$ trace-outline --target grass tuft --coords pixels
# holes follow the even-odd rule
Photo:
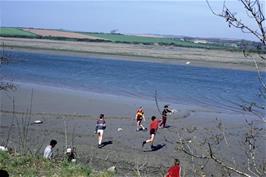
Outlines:
[[[8,171],[9,175],[12,177],[20,176],[27,177],[33,177],[37,176],[48,177],[52,176],[67,177],[85,177],[90,176],[91,172],[91,169],[84,165],[80,164],[69,163],[65,161],[50,161],[38,156],[24,155],[26,156],[18,155],[11,155],[5,152],[0,152],[0,169],[2,169]]]

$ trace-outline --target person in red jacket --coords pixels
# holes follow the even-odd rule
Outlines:
[[[151,147],[152,149],[154,148],[153,144],[155,137],[155,135],[157,131],[159,126],[160,120],[157,120],[155,116],[152,116],[151,119],[152,120],[150,124],[150,139],[149,139],[145,141],[143,141],[142,146],[143,148],[146,143],[151,143]]]
[[[174,165],[169,168],[167,173],[166,176],[167,177],[181,177],[181,170],[180,163],[179,159],[175,159]]]

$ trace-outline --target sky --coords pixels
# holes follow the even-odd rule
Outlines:
[[[32,1],[25,1],[21,0],[17,1],[10,0],[8,1],[0,0],[0,25],[7,27],[28,27],[71,30],[76,31],[99,32],[109,32],[114,29],[118,29],[118,32],[126,34],[154,34],[181,35],[195,37],[205,37],[255,40],[251,34],[242,33],[239,29],[229,28],[225,20],[212,14],[207,5],[206,1],[202,0],[186,1],[177,0],[163,1],[155,1],[149,0],[143,1],[133,0],[116,1],[112,0],[106,1],[101,0],[95,1],[66,1],[61,0],[55,1],[42,1],[38,0]],[[227,1],[227,5],[236,12],[239,17],[252,27],[256,27],[247,16],[238,0]],[[211,5],[216,12],[221,12],[223,1],[210,1]]]

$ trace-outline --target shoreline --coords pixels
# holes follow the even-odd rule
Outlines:
[[[192,66],[212,68],[218,68],[251,71],[256,71],[253,60],[244,57],[242,53],[238,52],[234,52],[200,49],[196,49],[177,47],[172,47],[152,46],[148,49],[147,46],[138,45],[120,44],[109,43],[79,42],[45,40],[27,39],[1,38],[7,47],[7,50],[11,51],[12,50],[28,52],[52,54],[57,55],[68,55],[80,57],[96,57],[100,59],[123,60],[127,61],[150,62],[163,64],[186,65],[187,61]],[[265,72],[266,70],[266,62],[261,62],[260,71]]]
[[[131,96],[109,94],[107,93],[101,93],[90,91],[79,90],[75,90],[70,88],[64,88],[33,83],[13,82],[17,87],[15,91],[9,92],[9,96],[14,95],[17,112],[22,112],[26,110],[31,98],[31,92],[33,92],[33,113],[69,114],[85,116],[98,116],[101,111],[113,117],[126,117],[130,119],[134,119],[135,114],[135,110],[141,105],[145,108],[145,112],[149,115],[158,115],[160,114],[153,99],[143,98]],[[213,111],[207,111],[207,109],[197,105],[189,104],[177,104],[161,101],[159,99],[159,105],[161,110],[163,105],[170,104],[172,108],[184,111],[185,112],[189,112],[192,110],[199,110],[203,112],[220,112],[212,107]],[[1,110],[10,112],[12,107],[12,100],[8,97],[2,94],[2,101]],[[58,105],[55,107],[51,105]]]
[[[54,115],[59,114],[65,115],[90,116],[97,116],[101,113],[107,114],[108,116],[128,119],[133,120],[135,116],[135,111],[139,106],[143,106],[148,119],[153,115],[160,117],[160,113],[157,108],[155,100],[152,99],[121,95],[116,95],[105,93],[99,93],[90,91],[78,90],[53,86],[50,86],[33,83],[14,82],[17,88],[17,90],[8,92],[8,95],[2,94],[1,111],[5,111],[9,112],[12,111],[12,97],[14,97],[16,112],[25,112],[28,108],[31,98],[31,94],[33,94],[32,99],[33,103],[32,113],[37,114],[50,114]],[[178,114],[184,117],[196,114],[211,115],[213,116],[218,115],[225,117],[233,115],[236,116],[236,119],[241,119],[241,116],[252,116],[240,110],[236,111],[227,110],[210,105],[203,105],[179,103],[163,102],[165,101],[158,100],[159,108],[161,112],[164,105],[169,104],[172,109],[176,109]]]

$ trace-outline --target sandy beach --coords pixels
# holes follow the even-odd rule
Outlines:
[[[9,145],[14,148],[18,148],[18,128],[16,122],[21,120],[29,108],[32,90],[33,90],[32,111],[30,122],[37,120],[42,120],[43,124],[36,125],[32,123],[29,127],[29,133],[28,142],[32,150],[42,152],[46,144],[53,138],[57,139],[59,143],[57,147],[59,156],[63,154],[65,143],[65,127],[66,125],[68,134],[67,145],[73,144],[77,149],[78,157],[78,161],[85,163],[98,170],[103,170],[113,165],[117,166],[118,172],[118,176],[133,176],[139,168],[142,175],[149,176],[162,176],[171,164],[174,158],[180,158],[185,173],[189,173],[187,170],[191,164],[186,159],[184,155],[176,151],[176,142],[182,134],[187,134],[191,139],[207,136],[209,132],[216,131],[217,120],[222,120],[226,128],[226,134],[233,134],[236,139],[240,137],[240,132],[244,132],[245,119],[257,119],[256,117],[244,112],[223,112],[206,108],[189,105],[170,105],[177,110],[177,113],[169,117],[168,122],[169,127],[158,131],[155,144],[159,148],[155,151],[151,151],[149,145],[141,149],[141,142],[149,137],[148,131],[136,132],[136,124],[133,118],[137,106],[144,105],[147,120],[143,123],[147,128],[152,114],[160,117],[154,102],[155,101],[132,98],[84,92],[23,83],[17,83],[17,90],[14,92],[1,92],[1,142],[3,142],[7,136],[8,129],[12,129]],[[105,113],[106,117],[107,127],[104,136],[105,147],[98,149],[96,136],[94,132],[96,119],[99,113]],[[12,114],[12,100],[13,96],[15,101],[15,114]],[[229,140],[232,146],[236,145],[238,141]],[[235,157],[241,159],[242,154],[237,153]],[[239,152],[234,148],[227,152]],[[158,103],[162,106],[165,103]],[[123,128],[119,132],[118,128]],[[261,153],[265,150],[260,149]]]

